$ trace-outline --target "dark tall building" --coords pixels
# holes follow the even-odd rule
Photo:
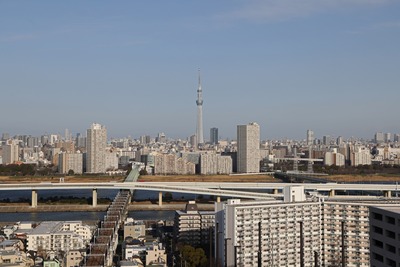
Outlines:
[[[214,144],[218,144],[219,137],[218,136],[218,128],[213,127],[213,128],[210,129],[210,143],[216,145]]]

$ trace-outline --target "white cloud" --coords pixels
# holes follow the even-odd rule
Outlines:
[[[387,4],[394,0],[258,0],[250,1],[243,1],[244,5],[238,9],[220,15],[219,18],[224,19],[237,20],[235,19],[262,21],[269,21],[284,20],[312,15],[312,14],[319,13],[331,10],[352,8],[365,7],[370,7]]]

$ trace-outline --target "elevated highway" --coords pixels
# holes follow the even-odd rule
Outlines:
[[[305,190],[314,191],[328,191],[331,196],[334,195],[336,190],[359,191],[380,191],[384,192],[385,196],[390,196],[392,191],[398,191],[398,186],[395,184],[351,184],[325,183],[240,183],[218,182],[121,182],[112,182],[72,183],[46,183],[4,184],[0,184],[0,191],[5,190],[32,190],[32,207],[37,207],[38,191],[43,190],[62,190],[87,189],[93,191],[93,206],[97,206],[97,190],[101,189],[103,190],[118,189],[155,191],[159,192],[159,203],[162,204],[162,192],[174,192],[205,195],[213,195],[219,197],[231,197],[255,199],[269,199],[283,196],[277,193],[287,185],[296,186],[303,186]],[[259,190],[271,190],[276,194],[263,193]]]

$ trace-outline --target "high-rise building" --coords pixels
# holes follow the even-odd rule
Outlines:
[[[8,133],[2,133],[2,138],[1,139],[2,141],[6,141],[6,140],[10,139],[10,134]]]
[[[391,133],[385,133],[384,136],[384,141],[388,143],[389,142],[391,141]]]
[[[341,136],[337,137],[336,145],[337,144],[339,146],[343,144],[343,138],[344,137]]]
[[[216,253],[220,266],[350,266],[398,266],[398,229],[400,219],[398,201],[373,198],[369,199],[333,197],[318,200],[306,199],[296,187],[291,186],[284,189],[284,201],[269,200],[261,201],[245,201],[230,199],[226,203],[220,202],[215,205],[216,212],[215,216],[216,226],[215,234],[216,240]],[[372,206],[379,206],[379,209],[371,209]],[[370,241],[373,249],[370,255]],[[373,217],[374,221],[368,222]],[[370,216],[369,211],[373,212]]]
[[[258,173],[260,170],[260,128],[258,124],[253,122],[247,125],[238,125],[237,128],[237,173]]]
[[[203,101],[202,96],[202,91],[200,75],[200,69],[199,72],[198,81],[197,98],[196,102],[197,106],[197,124],[196,133],[198,144],[198,145],[202,145],[204,143],[203,132],[203,127],[202,108]]]
[[[331,141],[331,137],[328,135],[324,135],[323,138],[323,145],[330,145]]]
[[[210,143],[214,145],[218,144],[219,137],[218,134],[218,128],[216,128],[214,127],[210,129]]]
[[[17,162],[19,159],[19,140],[8,140],[7,139],[6,144],[2,145],[2,163],[5,164],[11,164]]]
[[[93,123],[90,129],[87,130],[87,143],[86,148],[87,146],[86,163],[86,172],[91,173],[104,173],[106,170],[106,154],[107,132],[106,127],[96,123]]]
[[[314,132],[311,130],[307,130],[307,135],[306,144],[308,145],[312,145],[314,141]]]
[[[374,138],[376,143],[383,143],[384,141],[384,133],[382,132],[378,132],[375,134],[375,138]]]
[[[399,142],[400,140],[400,134],[394,134],[394,142]]]
[[[370,211],[369,215],[370,225],[369,229],[370,231],[370,266],[374,267],[385,266],[400,266],[400,256],[398,252],[400,251],[400,245],[398,233],[398,230],[400,226],[400,211],[399,207],[381,207],[370,207]]]
[[[218,233],[216,241],[216,246],[217,256],[220,266],[302,266],[300,261],[304,261],[304,266],[314,266],[314,251],[319,252],[321,247],[321,231],[319,223],[321,219],[321,210],[319,202],[296,202],[278,203],[275,201],[254,201],[242,202],[238,199],[230,199],[225,203],[216,203],[216,228],[215,232]],[[303,242],[303,246],[299,245]]]

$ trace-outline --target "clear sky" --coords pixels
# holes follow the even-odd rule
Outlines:
[[[67,128],[73,133],[84,133],[93,121],[106,125],[110,137],[153,135],[164,131],[167,137],[184,138],[195,133],[196,123],[196,96],[198,67],[202,74],[204,137],[208,140],[210,127],[218,127],[221,138],[236,139],[236,125],[255,121],[261,125],[261,138],[305,138],[307,128],[314,130],[316,138],[325,135],[350,137],[354,136],[372,138],[376,131],[399,133],[400,67],[400,0],[300,0],[142,1],[37,1],[1,0],[0,5],[0,132],[39,135],[45,133],[62,133]]]

